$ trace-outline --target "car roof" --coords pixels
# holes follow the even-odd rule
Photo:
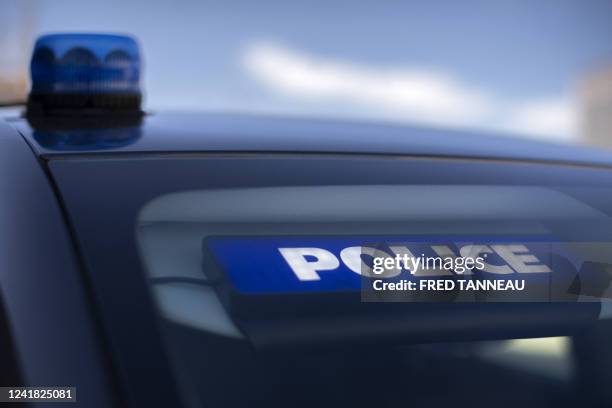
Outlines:
[[[377,154],[545,161],[612,166],[612,152],[589,148],[531,140],[525,138],[479,132],[345,121],[217,113],[169,113],[148,114],[134,123],[114,123],[104,122],[86,126],[79,122],[60,125],[43,122],[32,123],[22,118],[11,122],[29,142],[37,154],[48,157],[71,155],[157,154],[205,152],[269,152]]]

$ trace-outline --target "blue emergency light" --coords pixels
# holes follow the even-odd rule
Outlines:
[[[98,34],[53,34],[40,37],[35,44],[31,61],[31,74],[32,86],[28,101],[28,115],[81,114],[114,113],[140,113],[141,98],[140,77],[141,64],[139,48],[134,38],[122,35]]]

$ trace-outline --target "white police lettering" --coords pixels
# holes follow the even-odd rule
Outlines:
[[[525,245],[515,244],[510,245],[492,245],[491,247],[511,266],[519,273],[538,273],[553,272],[547,265],[541,263],[537,257],[532,254],[529,254],[529,250]]]
[[[413,254],[405,245],[398,246],[394,245],[389,247],[394,255],[401,257],[407,256],[412,266],[409,268],[411,272],[414,276],[420,277],[431,276],[429,277],[438,276],[447,276],[453,274],[443,269],[427,268],[423,265],[421,257],[415,256]]]
[[[317,271],[332,270],[338,268],[340,264],[338,259],[333,253],[321,248],[279,248],[278,250],[300,281],[315,281],[321,279]],[[316,258],[310,262],[307,257]]]
[[[367,264],[363,262],[362,255],[373,257],[388,257],[389,254],[376,248],[358,246],[354,246],[343,249],[340,253],[340,258],[345,265],[354,272],[363,276],[371,277],[380,276],[372,272],[372,268]],[[396,276],[400,274],[402,270],[395,269],[387,270],[382,277],[387,277],[385,278]]]
[[[397,257],[410,257],[412,263],[409,269],[412,274],[419,277],[427,276],[454,275],[455,273],[445,270],[424,268],[419,262],[419,257],[414,257],[412,252],[405,245],[390,245],[390,254],[377,248],[357,246],[353,246],[342,249],[337,255],[326,249],[312,247],[290,248],[278,248],[281,254],[296,276],[301,281],[317,281],[322,279],[318,272],[337,270],[341,263],[352,272],[363,276],[387,278],[399,275],[402,270],[391,267],[386,267],[384,272],[373,270],[363,259],[364,255],[379,261],[392,260]],[[459,255],[464,258],[472,257],[480,260],[478,270],[494,274],[531,273],[549,273],[553,271],[535,256],[529,252],[529,248],[521,244],[507,244],[477,245],[472,244],[459,247]],[[448,246],[434,245],[430,249],[439,256],[456,258],[457,256]],[[482,261],[482,255],[497,254],[505,264],[486,262]],[[472,274],[471,270],[466,270],[465,274]],[[373,264],[380,266],[381,262]]]
[[[493,253],[493,250],[486,245],[468,245],[460,248],[460,253],[463,257],[467,256],[477,257],[483,254]],[[484,265],[482,270],[490,273],[499,274],[510,274],[514,271],[507,265],[494,265],[483,261]]]

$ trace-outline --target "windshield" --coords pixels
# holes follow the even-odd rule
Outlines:
[[[50,169],[71,215],[108,332],[125,367],[124,375],[138,397],[153,384],[176,383],[186,407],[273,406],[334,407],[374,405],[383,407],[468,405],[513,407],[592,406],[606,400],[611,309],[610,192],[610,169],[513,162],[286,154],[217,154],[128,158],[66,158],[50,161]],[[384,250],[402,247],[416,256],[487,255],[483,269],[465,277],[475,282],[524,281],[525,287],[435,292],[433,297],[394,298],[402,292],[365,292],[358,277],[365,274],[355,247],[368,245]],[[436,268],[414,274],[419,281],[448,280],[449,272]],[[147,322],[156,315],[163,342]],[[475,253],[464,249],[475,242],[479,248]],[[143,374],[142,365],[160,367]]]
[[[466,2],[336,1],[293,2],[203,1],[120,1],[86,2],[74,0],[4,0],[0,17],[0,98],[6,101],[25,98],[27,87],[27,62],[34,37],[41,33],[73,31],[130,33],[139,39],[145,59],[146,107],[150,110],[170,109],[239,111],[281,115],[326,117],[407,123],[438,127],[486,130],[564,142],[608,145],[612,107],[612,7],[611,1],[505,2],[470,1]]]

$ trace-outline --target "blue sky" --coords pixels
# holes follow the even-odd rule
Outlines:
[[[370,1],[202,1],[34,0],[37,8],[37,32],[78,31],[102,31],[132,33],[140,39],[146,61],[145,80],[148,107],[156,108],[241,110],[317,116],[354,117],[535,133],[571,138],[576,131],[576,88],[578,80],[587,73],[612,61],[612,1]],[[551,123],[536,123],[547,116]]]

